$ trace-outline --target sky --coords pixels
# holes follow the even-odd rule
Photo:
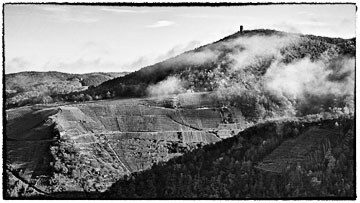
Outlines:
[[[283,31],[332,37],[350,38],[355,37],[355,26],[356,14],[354,5],[337,5],[333,4],[311,5],[274,5],[219,7],[140,7],[104,6],[53,5],[29,4],[20,5],[5,5],[4,14],[5,74],[26,71],[56,71],[72,73],[105,72],[114,72],[133,71],[177,55],[183,52],[221,39],[238,31],[241,24],[246,29],[274,29]]]

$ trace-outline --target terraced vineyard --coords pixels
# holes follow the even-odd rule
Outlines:
[[[335,135],[339,133],[335,133],[337,132],[321,129],[317,127],[313,127],[304,133],[299,136],[285,141],[277,148],[271,153],[267,156],[258,164],[257,168],[267,171],[272,172],[281,173],[285,171],[287,166],[295,164],[298,162],[302,162],[305,161],[307,156],[315,149],[320,145],[327,141],[328,135]]]
[[[8,162],[11,166],[12,172],[17,176],[25,179],[29,185],[35,182],[34,187],[48,194],[66,191],[83,191],[87,192],[104,191],[113,183],[122,176],[151,168],[153,164],[167,161],[206,144],[218,142],[224,138],[232,136],[246,126],[241,123],[241,115],[232,115],[238,123],[229,124],[225,122],[223,109],[215,106],[203,106],[202,97],[197,94],[192,98],[197,98],[197,102],[190,106],[182,102],[178,103],[187,107],[168,108],[164,107],[158,98],[148,99],[135,99],[113,100],[54,106],[35,106],[31,108],[7,111],[8,118],[7,129],[7,148]],[[23,128],[17,128],[21,123],[27,123]],[[227,115],[236,112],[227,110]]]
[[[328,198],[334,196],[347,199],[355,198],[355,186],[353,181],[355,177],[354,155],[354,117],[348,115],[339,117],[335,116],[327,119],[306,117],[302,118],[288,118],[260,123],[246,129],[235,136],[190,152],[173,159],[166,163],[153,166],[150,170],[134,173],[117,181],[108,191],[102,194],[101,198],[120,199],[156,199],[160,198],[181,199],[191,199],[195,197],[202,199],[238,199],[271,198],[281,199],[286,198]]]

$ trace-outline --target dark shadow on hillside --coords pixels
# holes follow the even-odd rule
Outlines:
[[[354,126],[353,118],[338,118],[312,121],[310,120],[277,122],[267,122],[251,127],[235,136],[214,144],[210,144],[163,163],[156,164],[149,170],[136,173],[126,176],[112,185],[101,197],[107,199],[221,199],[292,199],[296,198],[305,199],[327,199],[331,198],[342,199],[353,199],[355,195],[353,182],[354,178],[354,152],[352,147]],[[262,162],[267,161],[265,157],[284,144],[280,157],[286,156],[287,152],[283,150],[287,148],[293,152],[289,158],[290,162],[284,166],[280,163],[280,171],[268,169]],[[318,188],[316,176],[311,176],[310,168],[322,177],[326,188]],[[347,189],[339,190],[342,186],[337,182],[338,178],[343,179]],[[340,163],[336,168],[330,164],[332,157]],[[293,147],[284,141],[300,142]],[[273,156],[278,156],[280,152],[276,152]],[[313,142],[311,147],[305,146]],[[235,182],[242,182],[241,186]]]

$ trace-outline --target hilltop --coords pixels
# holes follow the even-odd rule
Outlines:
[[[219,105],[235,106],[241,110],[245,117],[252,121],[281,116],[302,116],[326,111],[331,113],[339,110],[347,112],[353,111],[354,88],[355,52],[355,38],[349,39],[334,38],[283,32],[272,30],[250,30],[233,34],[211,44],[205,45],[172,58],[141,69],[121,77],[109,80],[94,88],[81,92],[81,94],[88,94],[95,98],[102,99],[111,98],[142,97],[177,94],[187,92],[211,92],[214,96]],[[73,93],[65,96],[65,100],[71,101],[78,100],[79,93]]]

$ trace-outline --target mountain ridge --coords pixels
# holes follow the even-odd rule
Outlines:
[[[289,33],[273,30],[259,29],[235,33],[217,41],[194,49],[169,59],[141,69],[124,76],[107,81],[96,87],[87,90],[81,93],[104,98],[141,97],[175,94],[187,92],[212,92],[218,99],[219,103],[238,103],[240,94],[245,94],[248,99],[242,103],[252,103],[251,109],[259,108],[255,111],[247,112],[249,116],[258,114],[262,117],[268,117],[279,109],[288,106],[288,112],[277,112],[281,116],[289,113],[294,107],[298,115],[305,115],[309,113],[318,113],[320,108],[326,109],[340,106],[336,104],[330,104],[333,99],[337,97],[353,101],[353,93],[349,88],[353,88],[355,48],[356,38],[344,39]],[[312,99],[326,102],[325,108],[320,105],[308,110],[306,97]],[[292,83],[295,79],[294,89],[288,90],[280,83]],[[303,75],[300,80],[293,78],[296,74]],[[337,91],[337,84],[343,85],[342,90]],[[71,93],[68,98],[74,97],[79,93]],[[241,107],[244,112],[250,107]],[[342,79],[336,83],[335,78]],[[322,74],[326,75],[322,78],[318,77]],[[346,94],[342,91],[347,88]],[[342,109],[344,104],[339,104]],[[322,86],[328,88],[322,90]],[[311,78],[310,82],[305,79]]]
[[[30,71],[24,71],[24,72],[5,74],[4,81],[5,79],[6,101],[7,108],[21,106],[26,104],[39,103],[49,103],[53,100],[52,96],[60,93],[85,90],[83,89],[92,86],[96,86],[107,80],[127,74],[127,72],[118,72],[106,73],[98,72],[82,74],[76,74],[53,71],[44,72]],[[38,99],[35,97],[44,97],[42,98]]]

